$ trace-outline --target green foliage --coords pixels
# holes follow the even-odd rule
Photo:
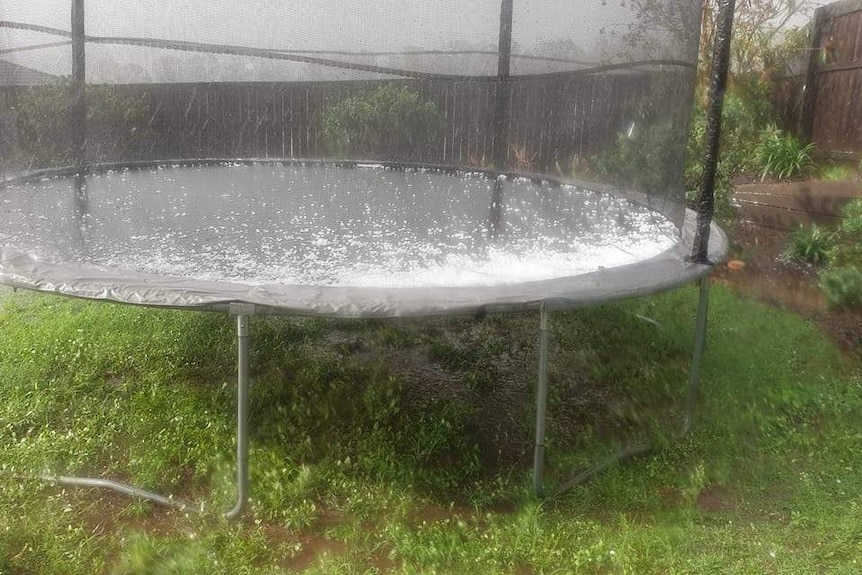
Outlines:
[[[831,162],[819,167],[817,176],[821,179],[827,181],[839,181],[852,180],[856,175],[852,167],[842,164],[836,164]]]
[[[33,87],[19,94],[14,105],[14,115],[18,139],[19,167],[32,168],[71,164],[71,135],[73,128],[69,111],[71,105],[72,83],[66,79],[53,84]],[[143,95],[134,97],[124,94],[118,87],[103,85],[86,87],[87,111],[87,133],[90,151],[98,160],[123,158],[129,159],[128,152],[140,136],[137,132],[137,128],[145,124],[149,108],[148,98]]]
[[[823,271],[820,276],[820,284],[830,305],[835,308],[862,308],[862,268],[853,266],[831,268]]]
[[[842,221],[836,229],[823,228],[813,223],[808,229],[801,227],[791,235],[790,242],[782,255],[788,259],[807,263],[825,268],[820,273],[820,285],[826,296],[830,306],[837,308],[855,308],[862,307],[862,200],[857,199],[845,205],[842,211]]]
[[[842,210],[842,220],[834,234],[835,240],[834,245],[829,254],[829,268],[821,273],[820,284],[831,306],[837,308],[862,308],[862,199],[856,199],[846,204]]]
[[[735,216],[731,201],[733,179],[754,169],[757,143],[761,130],[773,120],[774,114],[769,100],[767,84],[759,82],[737,82],[725,96],[722,114],[722,125],[719,160],[716,172],[715,191],[715,216],[722,221],[730,221]],[[687,202],[690,206],[696,202],[702,178],[703,159],[706,146],[706,136],[707,118],[704,98],[700,98],[695,106],[687,143],[685,181]]]
[[[804,144],[796,138],[772,125],[766,128],[761,134],[756,151],[757,162],[762,170],[762,180],[769,176],[784,179],[795,177],[803,174],[812,167],[812,155],[814,148],[813,144]]]
[[[369,159],[380,158],[410,160],[420,159],[439,134],[442,124],[442,119],[435,104],[424,99],[418,91],[404,85],[392,83],[363,91],[329,106],[321,116],[324,135],[333,153],[343,157]]]
[[[722,222],[731,222],[736,215],[731,200],[733,187],[731,177],[723,162],[719,161],[716,170],[714,189],[714,214],[716,219]],[[702,155],[694,160],[696,155],[701,150],[693,151],[687,152],[688,161],[685,175],[686,189],[686,202],[689,207],[695,207],[699,199],[702,174]]]
[[[738,175],[749,171],[757,167],[756,160],[757,148],[762,132],[774,120],[775,114],[771,104],[768,84],[752,81],[750,82],[737,82],[725,97],[722,116],[721,157],[729,174]]]
[[[592,162],[597,172],[615,184],[630,187],[649,194],[666,195],[674,186],[675,175],[682,167],[680,153],[683,143],[678,131],[669,122],[657,121],[653,122],[647,121],[640,125],[635,125],[627,132],[619,134],[615,143],[593,158]]]
[[[846,204],[842,209],[842,219],[839,229],[839,233],[847,236],[852,239],[862,241],[862,199],[854,199]]]
[[[817,266],[822,266],[827,264],[835,244],[835,233],[812,223],[809,229],[801,226],[791,235],[790,242],[782,254],[786,259],[811,264]]]

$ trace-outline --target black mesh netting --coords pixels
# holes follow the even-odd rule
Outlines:
[[[512,284],[590,273],[655,258],[683,240],[684,154],[693,90],[700,3],[693,0],[582,1],[475,0],[470,2],[397,0],[279,3],[261,0],[160,2],[153,0],[6,0],[0,6],[0,171],[9,182],[0,190],[5,258],[21,255],[59,264],[77,263],[194,280],[334,286],[381,284],[399,286],[452,285]],[[78,171],[34,178],[33,171],[69,167]],[[271,162],[298,159],[321,160],[325,163]],[[256,165],[223,161],[265,159]]]

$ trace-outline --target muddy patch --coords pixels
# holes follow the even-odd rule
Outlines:
[[[862,311],[829,310],[826,299],[818,285],[818,270],[811,266],[797,264],[786,261],[781,255],[789,240],[789,232],[761,226],[747,222],[740,222],[731,227],[730,232],[733,243],[731,262],[743,262],[743,266],[733,264],[720,266],[714,276],[714,281],[727,285],[735,292],[794,312],[811,321],[849,355],[862,359]]]

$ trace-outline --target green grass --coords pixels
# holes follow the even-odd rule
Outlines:
[[[529,459],[537,318],[532,314],[417,321],[340,321],[255,317],[252,322],[252,507],[243,521],[230,524],[214,513],[185,515],[98,491],[56,488],[27,478],[44,472],[102,474],[206,504],[213,512],[231,506],[235,353],[233,325],[227,316],[99,304],[24,293],[0,293],[0,567],[1,574],[106,573],[765,573],[857,573],[862,567],[862,379],[859,369],[800,317],[736,297],[717,285],[714,289],[696,432],[682,440],[671,439],[680,425],[697,293],[691,288],[619,305],[552,314],[548,465],[551,485],[626,443],[649,437],[662,446],[653,454],[612,469],[556,500],[539,502],[530,495]]]

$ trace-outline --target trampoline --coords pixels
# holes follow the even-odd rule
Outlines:
[[[469,50],[476,57],[470,74],[446,68],[466,51],[308,51],[250,47],[246,43],[213,44],[194,35],[170,39],[86,34],[83,2],[71,0],[69,31],[40,24],[41,15],[21,5],[8,10],[30,20],[0,20],[2,47],[18,55],[63,49],[32,43],[34,34],[69,37],[72,83],[63,85],[70,106],[56,112],[69,119],[60,129],[65,152],[57,158],[44,153],[51,130],[14,143],[6,179],[0,184],[0,284],[82,298],[148,306],[226,312],[236,317],[238,342],[237,504],[227,515],[238,517],[248,500],[249,317],[258,313],[363,318],[538,311],[539,356],[533,486],[543,492],[549,313],[664,291],[700,280],[701,293],[686,431],[692,414],[705,331],[708,282],[705,278],[727,252],[726,235],[711,221],[711,182],[705,181],[698,211],[684,208],[680,157],[689,116],[675,105],[691,97],[695,35],[678,46],[672,59],[643,53],[614,63],[584,63],[568,57],[513,53],[513,0],[482,4],[495,17],[495,50]],[[255,143],[264,142],[267,158],[241,138],[231,151],[239,153],[213,159],[221,144],[203,137],[211,118],[236,121],[232,112],[214,111],[202,123],[188,120],[208,107],[225,82],[114,86],[117,99],[144,110],[139,126],[126,116],[110,119],[114,150],[106,152],[93,134],[107,128],[87,118],[87,104],[108,106],[87,88],[85,45],[117,57],[150,59],[153,52],[202,53],[246,62],[244,83],[234,86],[242,103],[243,89],[273,74],[284,73],[281,112],[274,99],[252,114],[249,103],[241,127],[256,126]],[[323,122],[323,138],[351,117],[338,115],[338,101],[361,109],[361,98],[374,96],[390,86],[381,77],[399,78],[398,90],[385,98],[427,98],[410,111],[437,109],[427,131],[423,124],[389,111],[389,122],[412,121],[406,135],[360,121],[362,129],[310,159],[289,158],[286,130],[293,130],[302,106],[287,110],[283,95],[303,86],[306,112],[315,89],[323,93],[319,115],[308,113],[303,122]],[[608,170],[608,159],[583,176],[562,173],[559,157],[599,148],[582,136],[588,131],[607,150],[635,142],[635,157],[625,159],[651,178],[632,177],[625,164]],[[634,102],[615,103],[597,125],[591,109],[566,107],[567,90],[609,87],[608,98],[622,85],[637,93]],[[174,506],[175,500],[105,479],[54,477],[51,480],[76,485],[106,487]],[[560,104],[552,118],[527,117],[536,103],[525,95],[533,85]],[[338,82],[294,70],[254,70],[261,60],[348,74]],[[636,134],[665,133],[668,150],[656,160]],[[270,154],[269,136],[256,137],[265,121],[279,122],[281,144]],[[573,125],[530,136],[525,125],[544,120],[549,127],[564,117]],[[466,83],[473,89],[468,118],[451,96]],[[176,155],[176,135],[170,122],[186,122],[184,137],[195,142]],[[21,100],[40,88],[6,87],[3,97]],[[186,108],[179,116],[159,116],[178,97]],[[308,129],[297,144],[290,133],[289,147],[312,151]],[[369,130],[383,130],[380,135],[350,150]],[[439,81],[444,89],[435,105],[430,85]],[[110,14],[97,14],[93,25],[104,28]],[[149,21],[141,15],[123,21],[132,27]],[[714,152],[704,166],[708,176],[714,171]],[[719,107],[721,73],[714,80]],[[578,96],[595,104],[597,93]],[[338,155],[368,157],[372,160],[341,159]],[[539,150],[525,158],[526,144]],[[142,105],[129,94],[146,94]],[[625,17],[618,9],[603,17]]]

